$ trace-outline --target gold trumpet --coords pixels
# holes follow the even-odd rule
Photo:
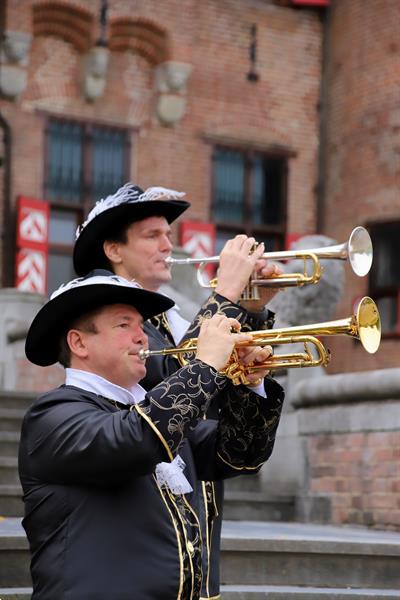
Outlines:
[[[285,368],[294,368],[313,367],[321,365],[326,366],[330,359],[330,353],[316,336],[341,335],[347,335],[359,340],[366,351],[372,354],[378,350],[381,337],[381,328],[379,311],[374,301],[369,297],[364,297],[360,302],[354,315],[346,319],[322,323],[276,329],[248,332],[253,338],[246,342],[241,342],[236,345],[228,363],[221,372],[232,380],[235,385],[248,383],[247,375],[261,369],[268,369],[273,370]],[[241,364],[236,348],[242,347],[290,344],[293,343],[304,343],[304,353],[280,354],[269,357],[264,363],[249,365]],[[151,356],[164,355],[173,355],[183,367],[191,359],[185,359],[184,354],[193,354],[197,349],[197,338],[190,338],[179,347],[156,350],[141,350],[139,354],[142,361]],[[318,356],[313,356],[311,349],[313,345]]]
[[[352,269],[357,276],[365,276],[370,270],[373,258],[373,251],[372,242],[368,232],[364,227],[358,226],[352,232],[348,241],[342,244],[312,249],[280,251],[263,253],[262,258],[271,260],[304,259],[304,273],[283,274],[273,278],[263,279],[251,279],[241,298],[246,300],[259,299],[258,287],[277,287],[300,286],[317,283],[321,279],[322,271],[320,259],[330,259],[349,260]],[[217,278],[208,283],[204,281],[203,271],[206,265],[212,263],[219,263],[220,255],[208,257],[198,258],[178,258],[168,257],[165,261],[171,265],[198,264],[197,279],[200,286],[207,288],[215,288],[217,284]],[[313,270],[311,275],[307,275],[307,261],[311,261]]]

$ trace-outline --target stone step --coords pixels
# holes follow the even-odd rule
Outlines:
[[[18,449],[20,437],[20,433],[16,431],[0,431],[0,456],[3,457],[9,456],[18,457]]]
[[[235,586],[221,586],[222,600],[373,600],[399,600],[399,589],[395,590],[370,589],[328,588],[303,587],[287,586],[272,586],[239,585]]]
[[[225,493],[224,504],[224,518],[228,520],[276,521],[284,521],[286,522],[295,520],[296,512],[296,500],[294,496],[286,496],[282,495],[276,496],[270,496],[265,492],[227,490]]]
[[[400,535],[394,532],[369,530],[364,528],[327,526],[293,523],[224,521],[223,525],[221,579],[223,584],[236,585],[280,585],[337,588],[361,588],[394,589],[399,588],[400,558]]]
[[[222,586],[221,590],[222,594],[222,600],[373,600],[399,600],[399,590],[365,590],[367,589],[355,590],[345,589],[303,588],[283,586]],[[0,600],[30,600],[32,592],[32,588],[0,588]]]
[[[285,523],[239,522],[228,521],[223,523],[221,580],[232,600],[257,600],[261,598],[285,598],[283,585],[292,592],[292,597],[298,600],[321,598],[331,598],[337,600],[348,597],[351,591],[354,598],[395,598],[392,590],[396,590],[400,599],[399,581],[400,565],[400,536],[396,533],[354,528]],[[26,587],[30,586],[28,544],[19,519],[0,519],[0,580],[4,587]],[[322,588],[325,595],[318,596],[317,591]],[[264,595],[273,590],[276,596]],[[299,596],[301,591],[309,596]],[[378,590],[380,595],[372,595]]]
[[[27,588],[0,588],[0,600],[30,600],[32,592],[32,588],[25,587]]]
[[[0,581],[2,586],[6,588],[29,588],[32,584],[29,571],[29,565],[30,561],[28,544],[25,533],[21,525],[21,519],[5,518],[0,518]]]
[[[18,459],[15,457],[4,457],[0,456],[0,483],[3,485],[16,485],[20,483],[18,472]]]
[[[25,410],[21,409],[13,408],[0,408],[0,431],[13,432],[20,432],[21,428],[22,420],[25,414]]]
[[[24,512],[24,505],[22,499],[22,489],[20,485],[0,485],[0,516],[5,517],[22,517]]]
[[[11,409],[16,409],[24,411],[24,413],[34,400],[39,394],[30,392],[20,391],[14,391],[0,390],[0,409],[6,408]]]

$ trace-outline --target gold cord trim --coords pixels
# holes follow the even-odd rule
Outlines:
[[[210,566],[210,543],[208,525],[208,515],[207,500],[207,496],[205,487],[205,483],[203,480],[202,485],[202,490],[204,506],[205,514],[205,525],[206,535],[207,557],[207,568],[206,587],[206,591],[209,595],[209,588]]]
[[[181,543],[178,528],[172,513],[165,499],[161,489],[159,485],[155,476],[153,475],[154,480],[164,503],[170,515],[175,531],[177,539],[178,546],[178,550],[180,565],[180,583],[178,593],[177,600],[181,600],[181,596],[183,588],[184,570],[184,562]]]
[[[230,467],[234,469],[239,471],[246,470],[256,470],[260,468],[264,463],[265,462],[261,462],[259,465],[252,467],[247,466],[239,467],[233,465],[227,461],[217,452],[218,457],[226,464]]]
[[[158,429],[148,416],[145,414],[138,404],[134,404],[130,409],[135,408],[139,414],[150,426],[155,432],[163,444],[167,452],[169,458],[171,462],[175,459],[166,441]]]
[[[182,529],[185,541],[187,555],[189,559],[192,583],[191,587],[190,600],[192,600],[193,596],[195,581],[192,557],[188,547],[188,542],[186,529],[185,524],[180,512],[179,508],[174,500],[173,496],[167,488],[165,493],[167,493],[173,505],[175,506],[179,520],[180,520],[182,525]],[[201,536],[201,530],[200,533]]]

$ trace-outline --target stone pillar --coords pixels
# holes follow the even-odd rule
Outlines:
[[[34,317],[46,300],[44,296],[33,293],[21,291],[15,288],[1,288],[0,293],[0,389],[9,390],[43,391],[60,384],[63,380],[63,369],[58,365],[43,368],[33,365],[26,359],[24,349],[27,332]],[[47,340],[43,340],[44,345]]]

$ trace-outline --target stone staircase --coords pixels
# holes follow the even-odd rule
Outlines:
[[[365,529],[288,523],[224,521],[222,541],[222,600],[257,600],[261,599],[300,600],[320,600],[400,599],[400,536],[392,532],[369,531]],[[19,518],[4,518],[0,523],[0,600],[26,600],[30,597],[29,560],[28,546]]]
[[[282,495],[265,499],[258,477],[242,477],[228,482],[226,493],[225,520],[223,529],[221,578],[223,600],[317,600],[338,600],[383,599],[400,600],[400,534],[355,528],[310,525],[293,522],[295,514],[295,502],[293,497]],[[37,394],[0,392],[0,600],[29,600],[31,593],[30,585],[28,544],[20,522],[23,509],[17,471],[18,442],[21,420],[26,409]]]
[[[23,504],[21,498],[21,487],[19,482],[17,465],[18,455],[18,448],[20,433],[22,419],[26,410],[37,394],[25,392],[7,392],[0,390],[0,516],[21,516],[23,513]]]
[[[259,476],[255,475],[249,476],[241,476],[225,481],[224,518],[228,520],[267,521],[294,521],[296,518],[296,499],[294,495],[267,492],[263,487]]]

